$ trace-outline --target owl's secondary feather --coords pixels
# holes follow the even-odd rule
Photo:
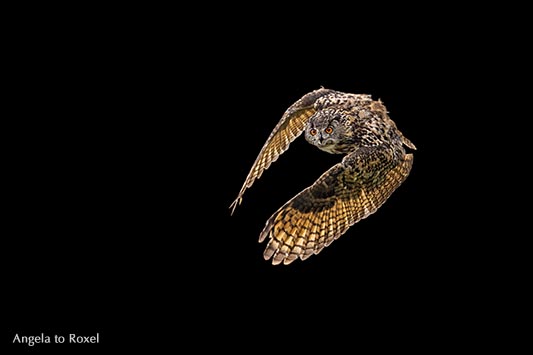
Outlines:
[[[381,206],[407,177],[411,169],[413,158],[412,154],[407,154],[400,160],[394,159],[385,147],[373,148],[374,152],[358,151],[349,155],[340,163],[331,168],[312,185],[298,194],[288,202],[269,219],[259,238],[260,242],[269,239],[264,254],[265,259],[272,259],[272,264],[288,264],[300,257],[303,261],[313,254],[318,254],[321,250],[346,232],[350,226],[373,213]],[[377,164],[371,160],[377,158]]]
[[[241,203],[243,194],[247,188],[251,187],[255,180],[260,178],[263,172],[270,167],[271,164],[277,160],[279,156],[287,150],[289,146],[304,130],[309,119],[316,111],[317,100],[331,92],[331,90],[321,88],[305,95],[287,109],[262,148],[251,169],[235,201],[231,205],[232,211],[232,215],[237,205]]]
[[[416,150],[415,146],[398,130],[382,102],[372,100],[370,95],[345,93],[321,88],[305,95],[288,109],[267,140],[254,163],[236,199],[231,206],[232,212],[241,201],[244,193],[281,154],[286,151],[292,141],[305,132],[305,138],[309,143],[326,152],[336,154],[345,154],[343,160],[328,170],[310,186],[299,193],[271,216],[259,237],[259,242],[268,241],[264,254],[264,259],[271,259],[273,264],[289,264],[299,258],[304,260],[320,251],[342,235],[354,224],[378,210],[398,187],[403,183],[411,171],[413,155],[405,152],[404,146]]]

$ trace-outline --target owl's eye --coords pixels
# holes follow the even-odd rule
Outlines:
[[[328,127],[325,129],[325,133],[330,134],[333,132],[333,128],[332,127]]]
[[[317,130],[316,129],[312,129],[308,132],[313,136],[315,136],[317,134]]]

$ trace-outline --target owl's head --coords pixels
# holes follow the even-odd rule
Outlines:
[[[346,139],[352,136],[351,129],[347,123],[346,117],[341,112],[334,110],[323,110],[318,112],[310,118],[305,131],[305,139],[311,144],[326,152],[333,153],[340,153],[339,149],[341,145],[345,144]]]

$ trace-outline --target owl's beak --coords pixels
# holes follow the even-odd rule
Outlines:
[[[333,144],[333,140],[331,139],[325,139],[321,137],[319,141],[320,146],[327,146]]]

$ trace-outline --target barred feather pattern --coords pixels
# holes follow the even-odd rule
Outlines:
[[[268,241],[263,256],[274,264],[289,264],[298,259],[304,260],[319,253],[346,232],[352,225],[376,212],[405,180],[411,171],[414,155],[406,152],[404,147],[415,150],[416,146],[399,131],[382,102],[373,100],[370,95],[345,93],[322,88],[305,95],[288,108],[266,141],[252,167],[237,197],[230,207],[233,213],[237,205],[241,203],[243,194],[288,148],[291,142],[303,133],[309,143],[328,153],[345,155],[342,161],[328,170],[311,185],[296,195],[271,216],[259,237],[259,242]]]
[[[310,117],[316,112],[316,107],[321,105],[320,98],[325,96],[332,91],[322,88],[305,95],[287,109],[262,148],[251,169],[236,199],[230,207],[233,213],[237,205],[242,202],[242,197],[246,189],[251,187],[256,179],[259,179],[265,170],[269,168],[271,164],[277,160],[279,156],[285,152],[289,147],[290,143],[302,134]]]
[[[317,254],[346,232],[352,225],[374,213],[383,204],[408,176],[412,166],[413,154],[407,154],[401,162],[390,162],[381,166],[381,170],[370,172],[366,170],[365,159],[344,159],[360,165],[359,173],[355,173],[353,168],[340,163],[331,168],[312,185],[298,194],[273,215],[267,222],[265,228],[260,234],[259,241],[269,240],[263,255],[266,260],[272,259],[274,265],[282,263],[289,264],[298,258],[304,260],[312,255]]]

